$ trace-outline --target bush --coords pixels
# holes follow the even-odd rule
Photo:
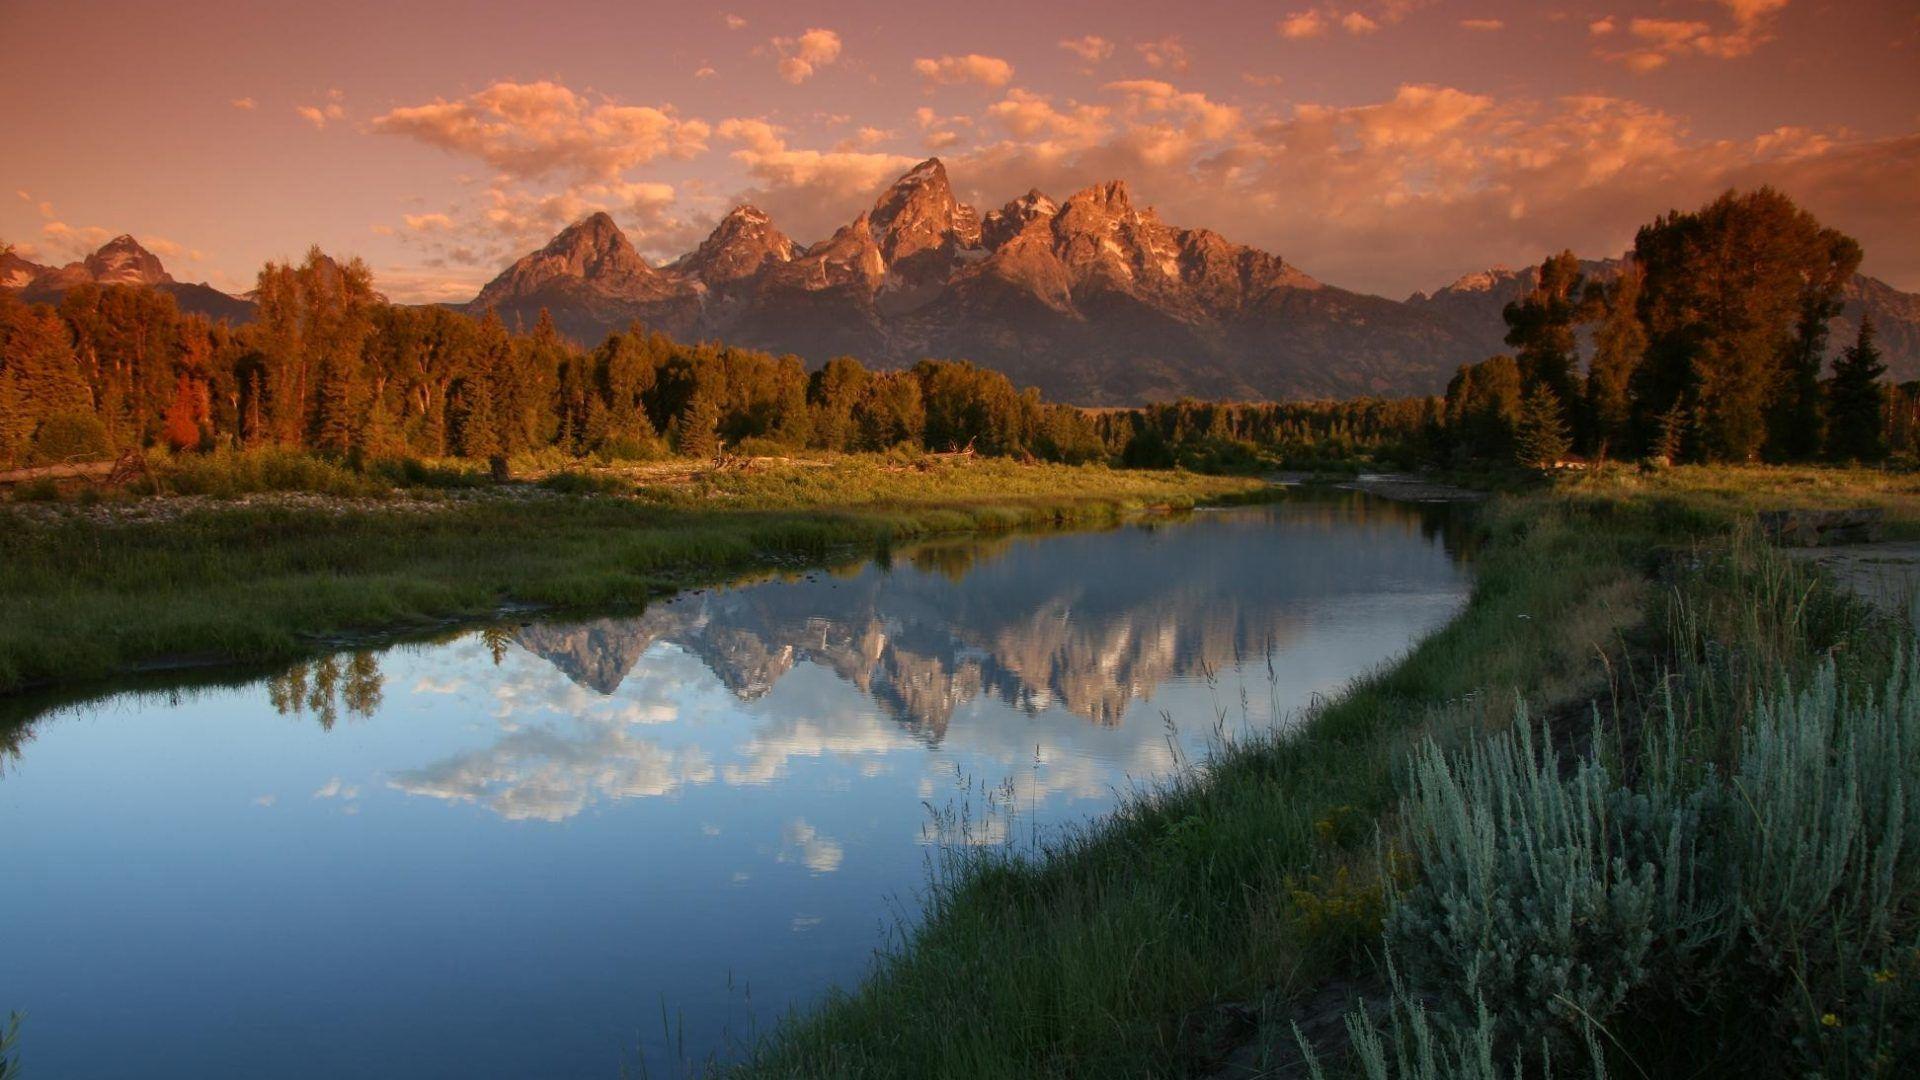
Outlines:
[[[64,412],[50,415],[41,422],[34,433],[28,464],[45,465],[99,460],[111,456],[112,446],[105,424],[92,413]]]
[[[1758,703],[1743,726],[1731,775],[1682,766],[1683,719],[1693,714],[1685,693],[1669,697],[1637,759],[1634,786],[1617,785],[1607,764],[1589,759],[1564,772],[1554,754],[1534,745],[1523,710],[1514,732],[1489,739],[1451,759],[1430,743],[1417,758],[1406,808],[1407,832],[1422,871],[1418,884],[1391,897],[1385,932],[1389,953],[1405,960],[1416,995],[1435,1002],[1431,1020],[1446,1045],[1466,1046],[1484,1034],[1505,1060],[1549,1059],[1593,1045],[1597,1030],[1642,1046],[1661,1044],[1669,1065],[1691,1053],[1727,1064],[1750,1060],[1760,1066],[1797,1058],[1800,1072],[1868,1076],[1920,1054],[1920,849],[1920,674],[1920,649],[1905,638],[1882,686],[1849,686],[1830,657],[1799,692],[1782,689]],[[1432,1039],[1425,1027],[1396,1022],[1387,1043],[1398,1055]],[[1687,1049],[1685,1031],[1703,1016],[1707,1046]],[[1362,1017],[1355,1044],[1364,1062],[1372,1025]]]
[[[1604,764],[1586,760],[1564,779],[1554,754],[1535,746],[1523,706],[1512,733],[1495,736],[1454,760],[1430,742],[1416,762],[1408,805],[1409,841],[1423,872],[1422,880],[1393,902],[1385,933],[1391,951],[1405,959],[1415,983],[1438,993],[1437,1018],[1456,1031],[1473,1028],[1487,1010],[1496,1039],[1508,1046],[1543,1042],[1558,1052],[1583,1042],[1592,1018],[1609,1016],[1652,975],[1653,953],[1670,963],[1699,946],[1688,929],[1698,920],[1696,854],[1701,822],[1700,799],[1659,783],[1644,795],[1614,786]]]
[[[615,475],[574,470],[569,470],[552,474],[539,482],[539,487],[565,495],[627,495],[633,492],[632,482]]]

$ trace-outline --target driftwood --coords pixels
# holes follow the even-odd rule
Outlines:
[[[1790,547],[1819,547],[1845,544],[1874,542],[1879,539],[1884,521],[1884,511],[1878,508],[1822,509],[1789,508],[1759,512],[1756,519],[1761,531],[1775,543]]]
[[[56,481],[83,481],[99,488],[112,488],[126,485],[138,479],[153,479],[144,456],[129,449],[113,460],[73,461],[0,472],[0,488],[45,480]]]

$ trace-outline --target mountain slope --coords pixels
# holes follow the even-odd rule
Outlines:
[[[0,256],[0,288],[17,289],[24,300],[57,304],[66,291],[80,284],[116,285],[153,288],[173,296],[180,311],[238,324],[251,321],[256,307],[249,300],[224,293],[206,284],[177,282],[166,270],[160,260],[131,236],[123,234],[109,241],[83,259],[57,268],[35,264],[11,254]]]
[[[1035,190],[984,216],[957,200],[942,162],[930,158],[881,191],[872,208],[819,243],[799,249],[754,207],[736,208],[696,251],[660,268],[645,267],[604,214],[582,221],[503,272],[468,306],[528,323],[546,306],[562,330],[586,342],[635,320],[671,333],[799,355],[815,363],[845,353],[882,366],[906,366],[926,356],[973,359],[1058,399],[1097,406],[1185,395],[1268,398],[1435,391],[1457,364],[1480,356],[1477,339],[1433,312],[1324,285],[1272,253],[1233,243],[1210,230],[1175,227],[1134,203],[1124,181],[1094,185],[1059,203]]]

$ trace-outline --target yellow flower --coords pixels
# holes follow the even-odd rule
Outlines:
[[[1820,1021],[1822,1025],[1831,1028],[1836,1028],[1840,1026],[1840,1020],[1834,1013],[1827,1013],[1822,1016]]]
[[[1895,977],[1895,973],[1890,969],[1883,968],[1873,974],[1872,978],[1875,984],[1885,984],[1892,981]]]

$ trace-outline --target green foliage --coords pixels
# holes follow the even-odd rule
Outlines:
[[[22,1017],[17,1011],[10,1014],[7,1026],[0,1034],[0,1080],[20,1080],[24,1075],[18,1048],[18,1037]]]
[[[1538,469],[1550,468],[1570,452],[1572,441],[1561,403],[1552,390],[1543,383],[1527,393],[1515,433],[1515,457],[1522,466]]]
[[[1887,455],[1885,402],[1888,395],[1879,381],[1887,371],[1874,340],[1874,328],[1870,319],[1863,317],[1857,341],[1846,350],[1835,365],[1831,388],[1830,424],[1826,449],[1829,457],[1839,460],[1879,461]]]
[[[1430,1002],[1433,1027],[1457,1044],[1488,1037],[1499,1058],[1570,1053],[1603,1037],[1642,1067],[1656,1054],[1663,1072],[1690,1073],[1693,1059],[1770,1071],[1791,1060],[1809,1075],[1873,1075],[1920,1052],[1920,1034],[1908,1022],[1920,1009],[1920,983],[1902,980],[1920,925],[1920,791],[1920,649],[1903,630],[1888,654],[1870,653],[1845,664],[1817,648],[1832,620],[1768,599],[1796,593],[1796,572],[1763,553],[1736,551],[1730,576],[1689,587],[1670,624],[1689,652],[1703,621],[1745,628],[1743,645],[1773,658],[1754,664],[1683,664],[1644,728],[1642,745],[1613,764],[1592,756],[1566,766],[1545,739],[1537,749],[1523,710],[1511,734],[1496,735],[1455,756],[1430,743],[1417,757],[1403,814],[1421,880],[1395,897],[1386,921],[1387,948],[1406,964],[1414,994]],[[1751,698],[1733,691],[1768,682],[1804,666],[1811,670],[1799,689],[1781,685]],[[1767,611],[1701,613],[1728,593]],[[1596,728],[1592,746],[1608,746],[1608,734]]]
[[[112,446],[105,424],[95,415],[85,412],[59,412],[47,416],[35,430],[28,460],[33,464],[42,465],[96,461],[111,456]]]

